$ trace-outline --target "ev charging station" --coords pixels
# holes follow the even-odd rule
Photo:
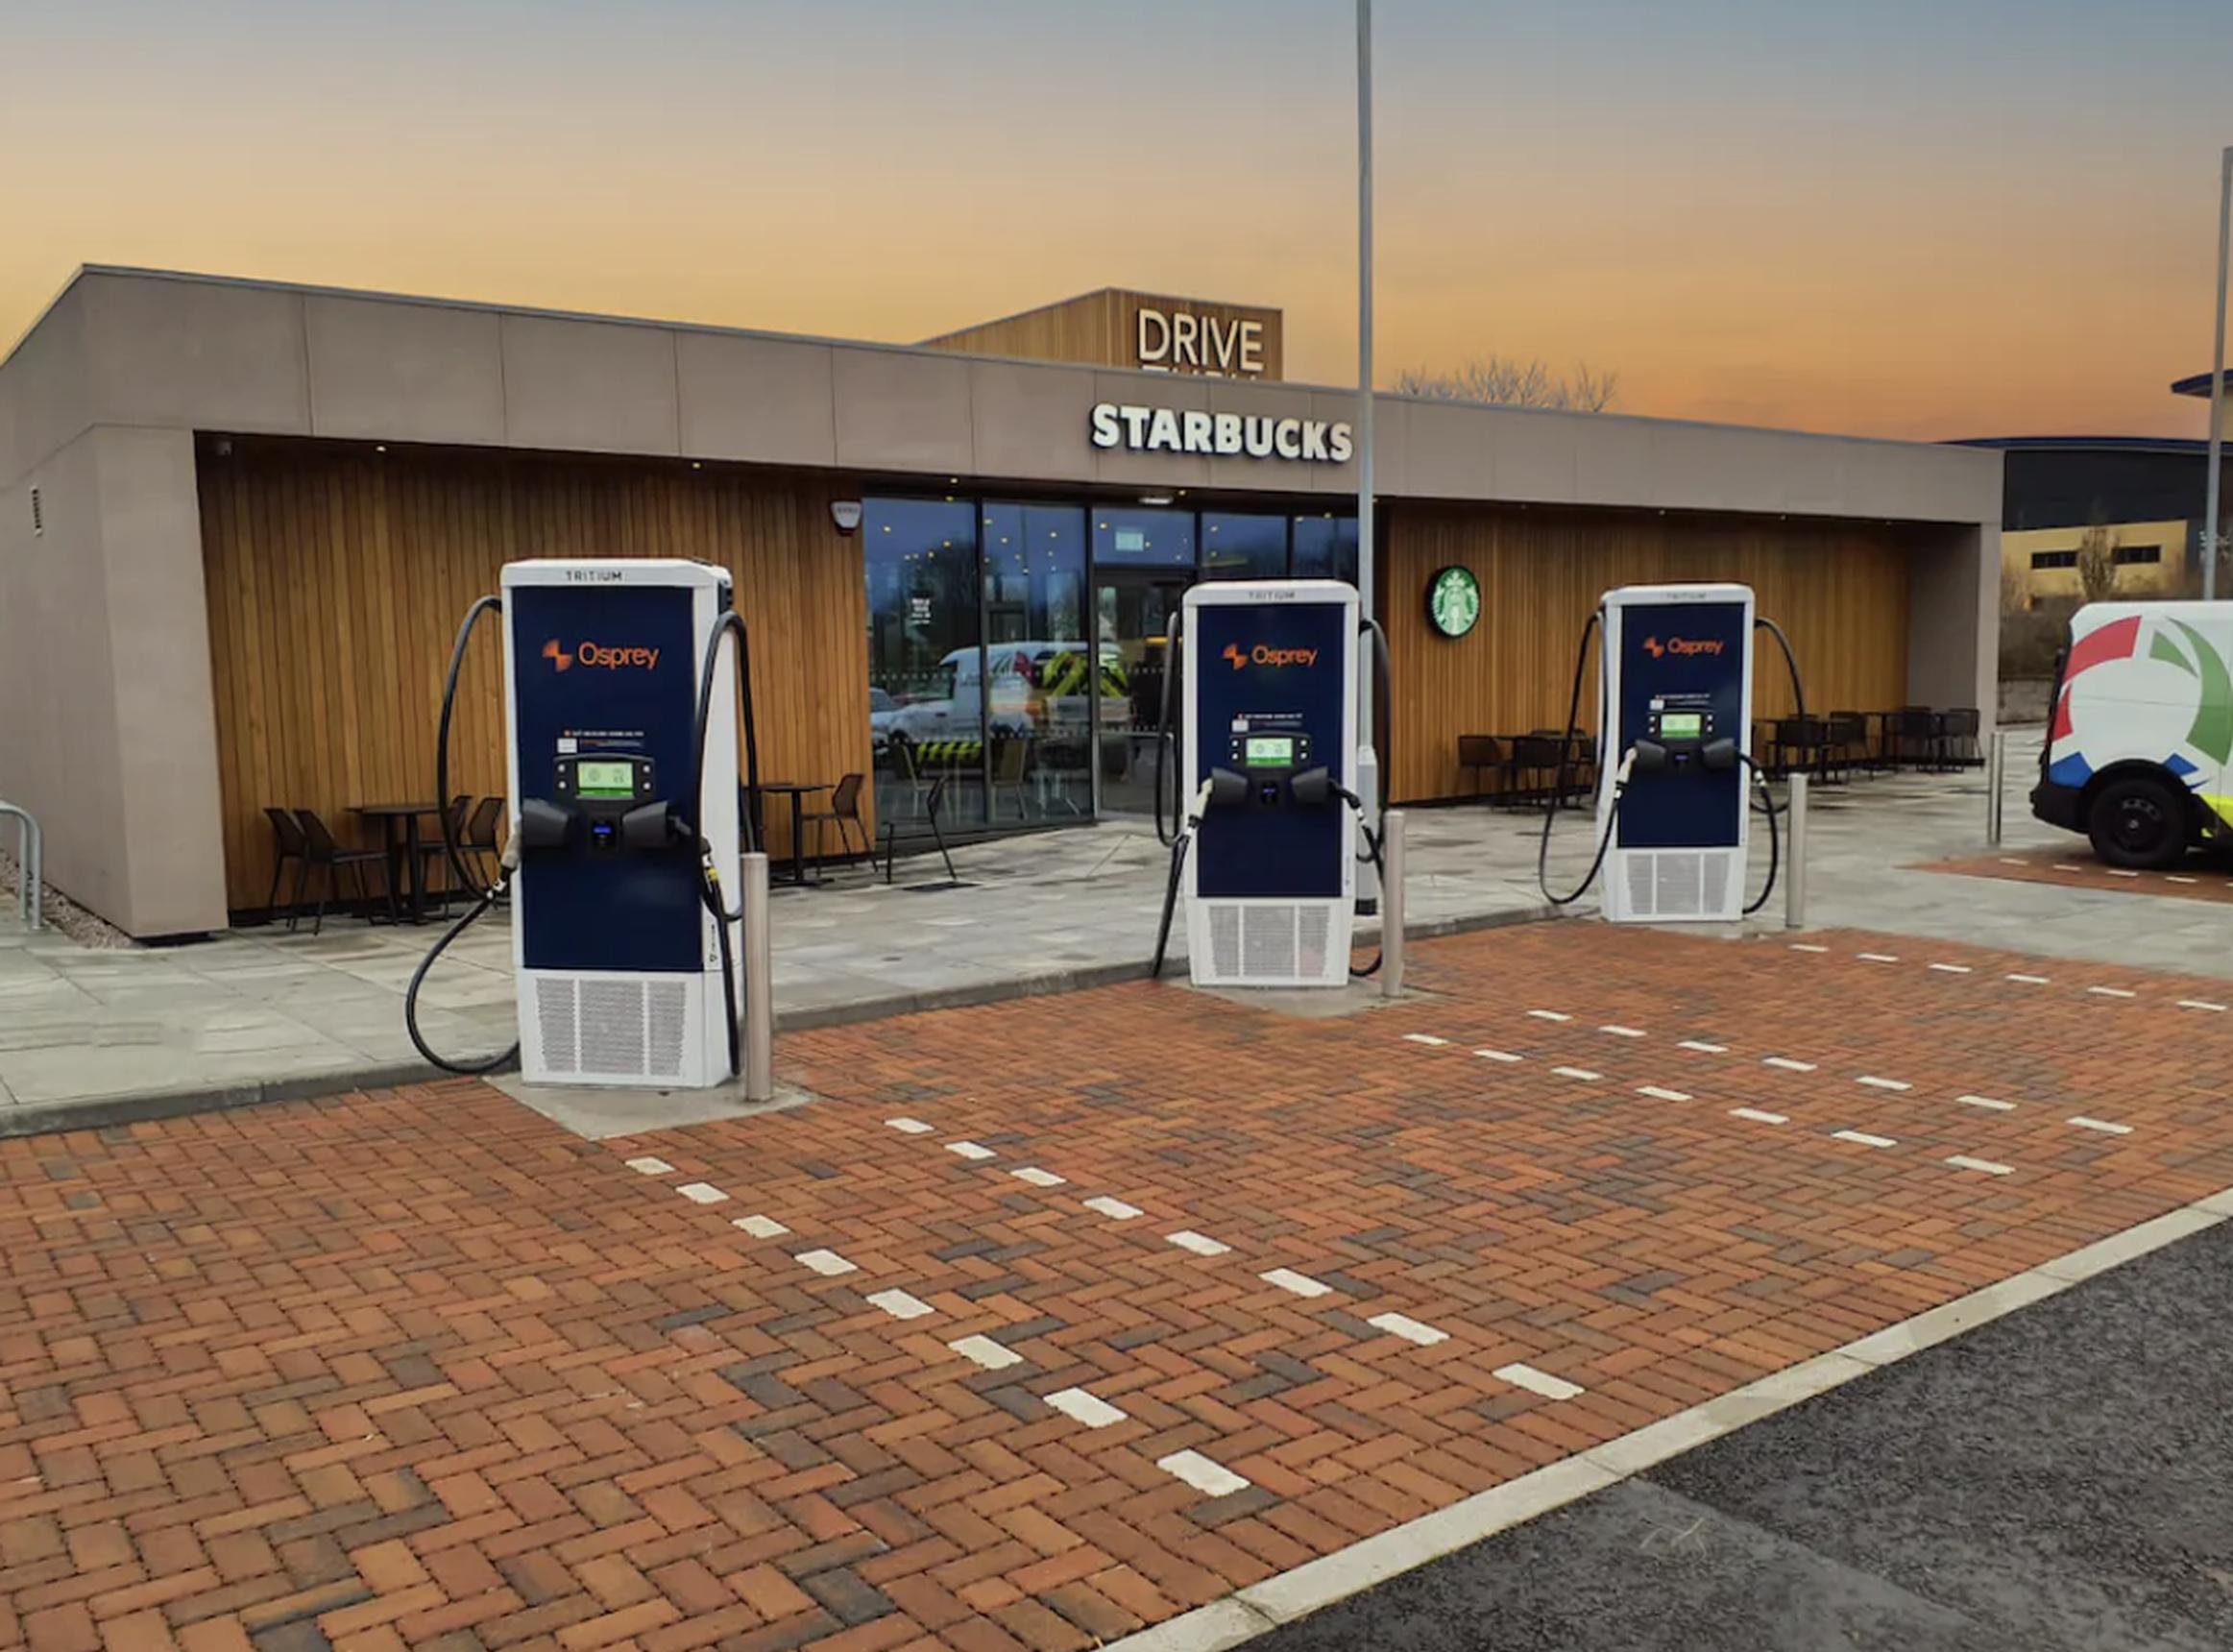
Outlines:
[[[1354,588],[1336,580],[1298,579],[1197,584],[1184,595],[1175,657],[1183,688],[1179,772],[1186,823],[1173,842],[1175,866],[1163,921],[1167,936],[1173,899],[1184,898],[1191,981],[1201,986],[1339,986],[1348,983],[1360,838],[1374,855],[1377,841],[1357,823],[1359,597]]]
[[[427,969],[452,940],[500,898],[509,895],[522,1079],[531,1083],[676,1088],[714,1086],[740,1073],[738,1019],[746,1008],[736,965],[747,940],[722,891],[740,887],[740,839],[749,828],[739,787],[740,699],[747,751],[756,751],[742,625],[726,569],[678,559],[526,560],[503,568],[499,597],[482,597],[467,616],[451,658],[438,745],[438,789],[448,797],[449,737],[458,674],[473,625],[485,611],[501,611],[511,830],[502,876],[427,955],[406,995],[406,1019],[422,1055],[450,1071],[493,1071],[516,1052],[474,1064],[443,1058],[427,1047],[416,1025],[416,998]],[[467,877],[446,814],[444,838],[461,880]]]

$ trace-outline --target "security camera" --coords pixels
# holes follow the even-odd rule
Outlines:
[[[861,501],[854,499],[832,500],[830,507],[832,519],[838,532],[849,536],[857,530],[862,518],[862,507]]]

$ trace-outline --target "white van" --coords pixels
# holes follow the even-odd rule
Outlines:
[[[2045,822],[2088,835],[2100,860],[2116,867],[2161,868],[2176,862],[2191,847],[2233,841],[2228,772],[2233,747],[2233,604],[2192,601],[2116,601],[2088,604],[2072,617],[2070,644],[2059,665],[2040,782],[2031,794],[2033,814]]]
[[[986,644],[982,663],[992,678],[990,699],[983,693],[979,648],[972,646],[950,651],[939,665],[939,692],[871,715],[878,740],[899,733],[914,741],[978,737],[980,717],[985,715],[995,736],[1045,735],[1085,726],[1091,690],[1086,674],[1084,644],[1028,640]],[[1104,721],[1119,720],[1124,715],[1125,681],[1121,659],[1113,644],[1100,645]]]

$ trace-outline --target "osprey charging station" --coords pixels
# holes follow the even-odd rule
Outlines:
[[[1603,895],[1603,914],[1611,921],[1734,921],[1741,915],[1749,841],[1746,776],[1736,756],[1750,741],[1754,593],[1742,585],[1626,586],[1603,597],[1597,816],[1599,831],[1612,833]]]
[[[1348,982],[1357,874],[1357,733],[1359,601],[1356,590],[1339,581],[1301,579],[1199,583],[1183,596],[1177,652],[1184,696],[1179,770],[1183,791],[1192,798],[1186,830],[1175,843],[1174,893],[1183,893],[1192,982],[1210,986],[1336,986]]]
[[[728,571],[671,558],[516,561],[502,569],[499,597],[482,597],[468,616],[453,651],[439,737],[438,786],[448,795],[449,735],[458,672],[473,624],[484,611],[501,611],[511,833],[498,885],[482,890],[464,869],[449,813],[443,834],[457,874],[481,899],[435,947],[412,983],[407,1013],[422,1054],[452,1071],[491,1071],[513,1053],[477,1064],[444,1060],[418,1034],[415,1001],[426,968],[465,927],[508,894],[522,1078],[532,1083],[684,1088],[715,1085],[737,1074],[742,910],[730,911],[722,891],[740,887],[740,839],[752,825],[739,788],[740,714],[748,750],[755,750],[742,621],[734,609]]]

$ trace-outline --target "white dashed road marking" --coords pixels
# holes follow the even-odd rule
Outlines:
[[[1779,1057],[1771,1057],[1763,1058],[1762,1064],[1788,1071],[1804,1073],[1812,1072],[1818,1070],[1815,1063]]]
[[[2004,980],[2027,984],[2050,984],[2050,978],[2031,974],[2018,973],[2009,973],[2004,976]]]
[[[2072,1126],[2103,1133],[2120,1135],[2132,1133],[2132,1126],[2097,1119],[2083,1115],[2070,1117],[2066,1122]]]
[[[822,1248],[796,1254],[794,1260],[815,1273],[827,1276],[836,1276],[858,1271],[856,1265],[835,1252]]]
[[[2193,1009],[2215,1012],[2225,1012],[2228,1007],[2215,1002],[2189,999],[2177,1001],[2177,1007]]]
[[[1930,970],[1947,973],[1966,974],[1975,972],[1972,966],[1934,961],[1927,965]]]
[[[2190,876],[2171,874],[2166,874],[2166,880],[2176,884],[2191,885],[2197,883],[2197,879]]]
[[[1022,1356],[983,1335],[970,1335],[946,1345],[949,1348],[987,1370],[1000,1370],[1022,1363]]]
[[[2125,999],[2136,998],[2137,994],[2135,990],[2100,985],[2089,985],[2085,990],[2092,994]]]
[[[1864,1086],[1893,1091],[1909,1091],[1913,1085],[1909,1082],[1869,1075],[1859,1076],[1857,1081]]]
[[[1329,1294],[1333,1288],[1321,1281],[1289,1269],[1281,1268],[1259,1275],[1261,1279],[1299,1297],[1314,1298]]]
[[[1557,1066],[1551,1069],[1555,1075],[1586,1081],[1595,1081],[1602,1078],[1601,1074],[1590,1070],[1568,1066]]]
[[[1857,955],[1861,960],[1883,963],[1896,963],[1900,960],[1897,955],[1890,955],[1869,952],[1863,952]]]
[[[2012,1173],[2012,1166],[1956,1154],[1942,1161],[1949,1166],[1994,1176],[2004,1176]]]
[[[1369,1319],[1367,1323],[1383,1331],[1421,1346],[1433,1346],[1446,1340],[1448,1333],[1397,1312],[1386,1312]]]
[[[1194,1450],[1185,1449],[1157,1460],[1157,1467],[1211,1497],[1219,1497],[1247,1489],[1251,1484],[1246,1478]]]
[[[904,1133],[914,1135],[931,1133],[933,1127],[925,1122],[910,1117],[900,1117],[885,1121],[887,1127]]]
[[[2141,874],[2136,870],[2117,868],[2108,868],[2109,875],[2132,879],[2138,878]]]
[[[1430,1034],[1415,1032],[1404,1034],[1406,1041],[1433,1047],[1445,1046],[1450,1040]]]
[[[1606,1034],[1627,1038],[1642,1038],[1648,1035],[1643,1031],[1614,1024],[1599,1026],[1598,1031]]]
[[[1483,1048],[1473,1052],[1478,1057],[1501,1063],[1517,1063],[1525,1059],[1521,1056],[1500,1050]]]
[[[1971,1094],[1964,1094],[1954,1098],[1958,1104],[1997,1111],[2015,1111],[2016,1104],[2010,1102]]]
[[[1764,1124],[1781,1126],[1789,1123],[1786,1115],[1747,1107],[1740,1106],[1730,1110],[1730,1116]]]
[[[2064,872],[2077,872],[2083,869],[2079,865],[2068,863],[2053,863],[2051,869]]]
[[[1526,1012],[1529,1017],[1553,1022],[1569,1022],[1573,1017],[1566,1013],[1547,1009],[1534,1008]]]
[[[700,1204],[711,1204],[726,1202],[729,1196],[726,1192],[704,1181],[678,1185],[676,1191],[688,1200]]]
[[[893,1317],[904,1321],[928,1316],[934,1311],[932,1306],[904,1290],[894,1288],[869,1294],[864,1299]]]
[[[1656,1085],[1647,1084],[1638,1086],[1638,1093],[1657,1099],[1672,1102],[1687,1102],[1693,1098],[1687,1093]]]
[[[1789,943],[1790,950],[1815,954],[1827,954],[1831,950],[1828,946],[1814,943]]]
[[[1044,1188],[1065,1185],[1066,1178],[1058,1175],[1037,1167],[1026,1167],[1009,1171],[1010,1176],[1033,1185]]]
[[[1895,1138],[1888,1138],[1852,1130],[1840,1130],[1830,1132],[1833,1138],[1878,1149],[1889,1148],[1898,1144]]]
[[[1493,1374],[1499,1379],[1554,1400],[1571,1399],[1586,1392],[1583,1387],[1553,1375],[1524,1363],[1517,1362],[1495,1370]]]
[[[790,1231],[786,1226],[766,1216],[756,1214],[733,1220],[732,1226],[756,1238],[765,1239],[784,1235]]]
[[[1126,1420],[1127,1413],[1082,1389],[1074,1387],[1045,1396],[1049,1406],[1090,1427],[1103,1428]]]
[[[967,1160],[976,1161],[987,1160],[998,1156],[994,1151],[973,1141],[965,1140],[945,1144],[946,1150]]]
[[[1687,1050],[1702,1053],[1716,1054],[1728,1054],[1728,1046],[1720,1044],[1696,1040],[1680,1040],[1677,1047]]]
[[[1230,1250],[1229,1246],[1191,1230],[1180,1230],[1165,1236],[1170,1244],[1204,1257],[1227,1253]]]
[[[646,1156],[625,1160],[626,1167],[647,1176],[663,1176],[672,1174],[674,1167],[664,1159]]]
[[[1110,1197],[1101,1196],[1081,1202],[1085,1207],[1115,1221],[1128,1221],[1144,1214],[1140,1208]]]

